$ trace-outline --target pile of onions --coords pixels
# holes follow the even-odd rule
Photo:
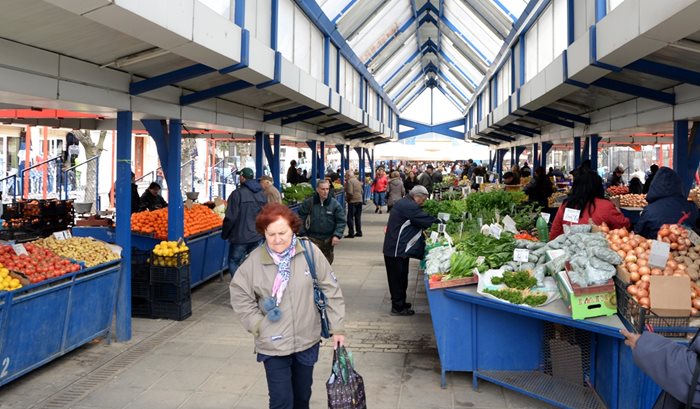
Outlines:
[[[649,294],[650,277],[654,275],[661,276],[688,276],[686,265],[675,260],[672,252],[664,268],[651,267],[648,263],[652,241],[628,231],[624,228],[607,231],[606,235],[612,250],[616,251],[624,260],[620,267],[630,278],[630,283],[627,288],[627,292],[644,308],[651,308]],[[697,315],[700,310],[700,289],[691,281],[690,295],[692,304],[691,315]],[[601,227],[601,231],[605,232],[605,229]]]
[[[685,251],[691,246],[691,242],[688,236],[688,231],[683,227],[677,224],[665,224],[660,227],[657,237],[657,240],[669,243],[671,250]]]

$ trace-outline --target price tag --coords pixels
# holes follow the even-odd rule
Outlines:
[[[496,223],[500,223],[500,213],[499,209],[495,209],[494,211]]]
[[[27,252],[25,247],[21,244],[13,244],[12,247],[14,251],[18,256],[23,255],[28,255],[28,252]]]
[[[513,261],[520,262],[528,262],[529,254],[530,253],[528,249],[514,249],[513,257]]]
[[[463,187],[462,190],[462,195],[465,197],[469,195],[470,191],[471,190],[467,187]]]
[[[508,215],[506,215],[503,220],[504,227],[505,231],[507,231],[516,234],[518,233],[515,221]]]
[[[463,212],[462,215],[462,220],[466,220],[467,216],[467,212]],[[469,218],[471,219],[471,214],[469,214]]]
[[[435,242],[436,241],[438,240],[439,236],[438,232],[433,231],[432,233],[431,231],[430,237],[431,241]]]
[[[551,217],[550,213],[544,212],[540,213],[540,215],[543,219],[544,219],[546,223],[549,223]]]
[[[438,233],[444,233],[445,231],[445,229],[446,225],[441,223],[442,224],[438,224]]]
[[[450,213],[448,213],[440,212],[439,214],[438,212],[437,218],[442,220],[446,222],[449,221],[450,217]]]
[[[653,240],[651,247],[648,264],[653,267],[657,267],[662,269],[665,268],[669,256],[670,250],[670,244],[661,241]]]
[[[477,219],[479,227],[481,228],[483,225],[483,219],[480,217]]]
[[[580,214],[580,210],[568,208],[565,208],[563,219],[565,221],[573,223],[577,223],[579,222]]]
[[[697,247],[698,246],[700,246],[700,235],[699,235],[692,230],[692,229],[689,228],[687,229],[688,233],[688,237],[692,244]]]
[[[484,183],[484,179],[483,176],[476,176],[475,178],[476,184],[482,184]]]
[[[65,237],[64,232],[54,232],[53,235],[56,240],[65,240]]]
[[[501,234],[502,232],[502,228],[498,225],[494,223],[490,225],[490,231],[491,235],[495,237],[496,239],[500,239]]]

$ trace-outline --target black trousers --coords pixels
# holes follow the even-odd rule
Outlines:
[[[348,203],[347,220],[348,234],[353,237],[356,233],[362,235],[361,218],[363,206],[361,201],[357,203]]]
[[[309,403],[312,391],[313,371],[313,366],[302,365],[296,358],[292,355],[271,357],[264,362],[270,400],[269,405],[269,409],[309,409]]]
[[[391,296],[392,305],[392,309],[400,311],[406,308],[406,293],[408,285],[409,263],[409,258],[384,256],[386,270],[389,288]]]

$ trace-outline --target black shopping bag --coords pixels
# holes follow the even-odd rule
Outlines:
[[[328,399],[328,409],[367,409],[363,377],[354,370],[351,356],[344,347],[342,347],[334,351],[331,374],[326,384]]]

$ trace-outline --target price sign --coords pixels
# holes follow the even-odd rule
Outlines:
[[[13,244],[12,247],[17,256],[24,255],[28,255],[28,252],[27,252],[25,247],[21,244]]]
[[[432,231],[430,237],[431,241],[435,242],[436,241],[437,241],[439,236],[438,233],[439,232]]]
[[[53,235],[56,240],[65,240],[66,236],[65,238],[64,232],[54,232]]]
[[[520,262],[528,262],[529,254],[530,253],[528,249],[515,249],[513,255],[513,261]]]
[[[563,219],[565,221],[573,223],[577,223],[579,222],[580,214],[580,210],[575,209],[565,208]]]
[[[467,212],[463,212],[462,215],[462,220],[466,220],[467,216]],[[471,214],[469,216],[471,219]]]
[[[549,223],[551,217],[550,213],[543,212],[539,215],[544,219],[546,223]]]
[[[698,246],[700,246],[700,236],[691,229],[688,228],[687,230],[689,235],[688,236],[688,237],[693,245],[697,247]]]
[[[475,181],[476,179],[476,184],[483,184],[484,182],[484,180],[483,176],[476,176]]]
[[[469,195],[470,191],[471,190],[467,187],[463,187],[462,190],[462,195],[466,197],[467,196]]]
[[[441,223],[442,224],[438,224],[438,233],[444,233],[445,231],[445,229],[446,225]]]
[[[665,268],[669,256],[670,250],[670,244],[661,241],[653,240],[651,247],[648,264],[653,267],[657,267],[662,269]]]
[[[479,227],[481,228],[483,225],[483,219],[480,217],[477,219]]]
[[[438,212],[437,218],[442,220],[446,222],[449,221],[450,217],[450,213],[448,213],[440,212],[439,214]]]
[[[507,231],[516,234],[518,233],[515,221],[508,215],[506,215],[503,220],[504,227],[505,231]]]
[[[490,224],[490,231],[491,235],[495,237],[496,239],[500,239],[501,234],[502,232],[502,228],[496,224],[492,224],[491,226]]]

